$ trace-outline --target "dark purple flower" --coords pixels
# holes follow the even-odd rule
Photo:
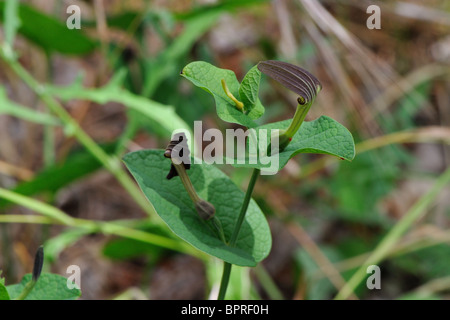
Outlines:
[[[258,62],[258,70],[272,78],[300,96],[298,100],[299,104],[304,104],[312,102],[322,87],[318,79],[310,73],[304,69],[292,64],[280,61],[270,60],[265,61]]]

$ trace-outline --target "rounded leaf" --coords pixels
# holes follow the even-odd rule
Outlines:
[[[158,214],[175,234],[198,249],[232,264],[243,266],[254,266],[269,254],[271,247],[271,233],[266,219],[256,202],[251,200],[244,222],[235,247],[231,247],[224,243],[206,221],[200,218],[190,198],[178,177],[167,180],[166,176],[170,169],[171,161],[164,157],[164,150],[142,150],[125,155],[124,162],[145,195],[154,207]],[[216,209],[215,216],[220,220],[226,239],[230,238],[235,226],[244,198],[244,193],[224,173],[214,166],[208,165],[192,164],[188,174],[196,191],[201,198],[210,202]]]

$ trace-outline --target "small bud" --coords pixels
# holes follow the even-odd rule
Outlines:
[[[40,246],[37,251],[35,256],[34,265],[32,273],[32,279],[35,283],[39,278],[42,270],[44,259],[44,257],[43,246]]]
[[[201,219],[205,220],[209,220],[214,217],[215,213],[215,208],[212,204],[207,201],[201,199],[195,203],[195,207]]]

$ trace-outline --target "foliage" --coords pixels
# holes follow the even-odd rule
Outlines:
[[[139,10],[125,2],[106,8],[94,8],[92,3],[82,2],[92,13],[105,10],[105,35],[96,15],[82,13],[82,30],[67,29],[65,5],[55,0],[56,6],[38,7],[16,0],[0,1],[2,81],[0,85],[0,110],[2,142],[0,153],[0,225],[2,264],[7,281],[18,282],[16,255],[21,254],[21,261],[29,261],[21,248],[45,243],[45,261],[54,265],[62,252],[71,252],[76,243],[97,238],[96,247],[115,267],[125,260],[141,267],[140,278],[146,288],[146,273],[160,267],[177,252],[197,257],[207,270],[207,290],[215,289],[221,278],[220,259],[241,266],[266,266],[270,273],[268,279],[252,268],[232,267],[227,298],[252,299],[278,296],[269,290],[272,277],[285,296],[318,299],[343,298],[355,293],[359,298],[446,299],[446,272],[448,209],[439,193],[444,191],[450,179],[445,167],[449,142],[445,100],[448,86],[448,63],[440,58],[446,34],[439,13],[449,12],[444,3],[438,11],[421,4],[429,15],[408,25],[406,17],[384,20],[382,31],[365,30],[366,12],[350,4],[340,5],[301,0],[294,3],[253,0],[234,0],[205,5],[165,5],[157,8],[152,2],[136,1]],[[279,81],[253,64],[265,59],[289,61],[311,70],[323,82],[323,91],[305,121],[279,155],[279,175],[259,178],[235,248],[229,244],[244,198],[249,169],[265,169],[262,163],[226,166],[194,165],[187,172],[198,194],[213,205],[225,236],[225,242],[211,221],[202,221],[179,179],[165,180],[171,164],[162,151],[175,128],[190,132],[196,119],[222,131],[230,128],[286,130],[290,125],[292,96],[274,82]],[[77,299],[80,291],[67,291],[64,277],[44,272],[26,299]],[[364,262],[379,262],[391,290],[369,291],[364,287]],[[337,286],[321,271],[316,252],[323,253],[342,276],[346,286]],[[19,283],[7,286],[0,276],[0,299],[15,299],[32,280],[27,274]],[[297,238],[277,246],[282,236],[293,234],[300,223],[317,245],[317,252]],[[8,228],[7,223],[32,224],[33,237],[19,237],[22,228]],[[78,196],[86,188],[97,188],[95,193]],[[69,217],[62,199],[68,196],[70,200]],[[127,167],[139,184],[140,191],[126,171]],[[425,141],[431,152],[417,148]],[[281,231],[273,232],[273,224],[282,224]],[[150,146],[152,150],[125,153]],[[222,79],[236,102],[225,92]],[[115,212],[108,211],[113,196]],[[237,108],[236,100],[243,104],[243,112]],[[346,18],[359,16],[349,25]],[[111,298],[112,292],[97,298]],[[289,274],[289,286],[283,282]]]

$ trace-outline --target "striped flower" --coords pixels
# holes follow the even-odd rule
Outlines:
[[[268,60],[266,61],[262,61],[258,63],[258,69],[263,73],[275,80],[287,88],[299,95],[298,102],[301,105],[312,103],[322,87],[318,79],[310,73],[304,69],[295,65],[280,61]]]

